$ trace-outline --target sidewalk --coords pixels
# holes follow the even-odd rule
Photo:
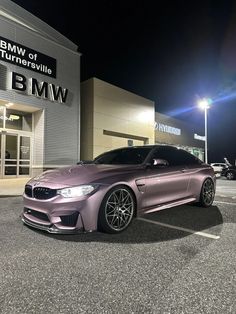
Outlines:
[[[23,193],[25,184],[31,179],[28,177],[26,178],[20,178],[2,179],[0,181],[0,197],[9,196],[21,196]]]

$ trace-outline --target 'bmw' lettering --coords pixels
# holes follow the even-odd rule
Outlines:
[[[45,82],[40,82],[33,78],[28,79],[23,75],[19,73],[13,72],[12,73],[11,88],[14,90],[22,92],[26,92],[27,94],[48,99],[52,101],[56,101],[60,103],[65,103],[67,98],[68,93],[68,89],[57,86],[51,83]]]

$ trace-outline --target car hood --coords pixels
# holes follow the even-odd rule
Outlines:
[[[120,174],[125,174],[134,172],[143,167],[135,165],[107,165],[85,164],[79,165],[52,170],[46,171],[40,175],[30,180],[29,184],[41,186],[40,185],[50,186],[52,188],[59,188],[71,186],[76,186],[81,184],[96,183],[103,183],[103,179],[111,177],[115,177]],[[107,179],[105,183],[109,183]]]

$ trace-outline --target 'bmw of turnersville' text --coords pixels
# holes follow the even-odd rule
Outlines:
[[[26,185],[23,197],[24,201],[24,209],[22,215],[23,222],[32,227],[54,233],[74,233],[98,230],[110,233],[119,233],[129,226],[133,218],[147,213],[188,203],[196,203],[204,207],[208,207],[212,205],[215,193],[215,180],[214,169],[186,151],[170,146],[147,145],[147,146],[126,147],[107,152],[99,156],[92,161],[81,162],[76,165],[60,169],[47,171],[29,181]]]

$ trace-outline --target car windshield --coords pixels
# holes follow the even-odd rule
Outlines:
[[[124,148],[111,151],[103,154],[94,159],[94,163],[97,164],[142,164],[151,150],[152,150],[152,147],[131,147],[129,148]]]

